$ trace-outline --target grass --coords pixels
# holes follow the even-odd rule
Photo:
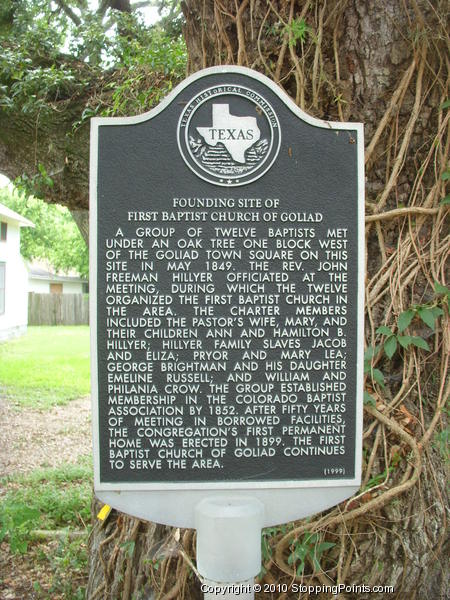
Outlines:
[[[64,326],[50,327],[43,326],[39,327],[29,327],[26,336],[0,344],[0,389],[19,406],[46,409],[56,405],[66,404],[71,400],[87,395],[90,391],[89,344],[89,326]]]
[[[4,588],[3,579],[8,590],[9,568],[16,573],[14,589],[20,598],[32,588],[32,597],[41,600],[80,600],[84,597],[88,570],[87,545],[92,495],[92,457],[86,457],[76,464],[37,470],[25,475],[13,475],[0,481],[0,547],[7,557],[3,567],[0,559],[0,596]],[[15,406],[47,409],[55,405],[67,404],[71,400],[87,395],[90,390],[89,355],[89,327],[30,327],[26,336],[0,344],[0,393],[5,393]],[[77,530],[76,538],[65,534],[71,530]]]
[[[87,573],[87,539],[89,534],[90,508],[92,497],[92,457],[86,457],[74,465],[64,465],[57,468],[38,470],[26,475],[15,475],[2,480],[5,490],[0,507],[0,540],[7,544],[12,555],[25,555],[38,567],[32,572],[40,578],[33,583],[36,598],[62,598],[72,600],[84,598],[84,589]],[[57,531],[64,534],[53,539],[50,535],[48,540],[36,539],[36,530]],[[71,530],[81,530],[84,534],[71,540],[65,533]]]
[[[2,501],[1,511],[9,511],[8,507],[24,506],[40,513],[38,517],[32,519],[34,529],[59,529],[67,527],[81,527],[90,520],[90,505],[92,493],[92,470],[91,457],[87,457],[75,464],[68,464],[56,468],[38,469],[26,475],[16,475],[6,478],[7,492]]]

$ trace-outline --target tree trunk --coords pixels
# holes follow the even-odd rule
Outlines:
[[[304,584],[393,585],[396,593],[379,596],[422,600],[444,597],[448,574],[445,561],[446,523],[445,453],[436,437],[445,424],[442,408],[449,389],[446,379],[450,341],[447,329],[448,308],[442,295],[435,295],[434,282],[445,283],[445,260],[449,239],[445,237],[442,175],[448,150],[448,112],[440,108],[448,96],[448,63],[444,3],[418,0],[407,3],[390,0],[317,0],[309,2],[272,0],[214,1],[186,0],[182,5],[186,21],[184,30],[189,56],[189,72],[217,64],[245,65],[271,76],[305,111],[323,119],[364,121],[366,134],[367,224],[366,346],[373,347],[383,341],[375,329],[387,324],[396,332],[398,316],[411,306],[440,306],[445,314],[437,320],[434,331],[416,316],[409,327],[410,334],[427,340],[430,353],[411,345],[388,360],[381,347],[375,353],[371,364],[384,372],[385,388],[367,376],[366,385],[375,405],[366,404],[364,440],[364,481],[361,493],[354,499],[305,523],[297,523],[287,536],[280,530],[264,534],[270,548],[263,581],[290,583],[301,580]],[[88,598],[199,598],[199,583],[188,564],[194,557],[192,532],[175,532],[113,513],[105,527],[96,526],[91,537],[91,566]],[[301,578],[288,561],[292,546],[307,532],[317,532],[322,540],[335,544],[321,556],[321,570],[315,570],[311,555]],[[349,599],[373,598],[372,594],[349,590],[338,597]],[[297,593],[278,596],[297,599]],[[311,597],[332,598],[329,593]],[[258,598],[272,597],[261,593]]]
[[[74,220],[87,246],[89,246],[89,209],[71,209],[71,213]]]

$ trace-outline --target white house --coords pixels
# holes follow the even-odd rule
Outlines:
[[[20,253],[20,227],[35,227],[32,222],[0,203],[0,341],[20,335],[26,331],[28,319],[28,272],[24,261]]]
[[[54,273],[48,265],[34,261],[28,265],[29,278],[28,285],[28,291],[41,294],[46,294],[50,293],[57,294],[80,294],[88,292],[88,281],[75,272],[71,272],[67,274]]]

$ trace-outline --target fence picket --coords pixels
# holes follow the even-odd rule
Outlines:
[[[87,294],[42,294],[30,292],[28,306],[28,325],[85,325],[89,324],[89,298]]]

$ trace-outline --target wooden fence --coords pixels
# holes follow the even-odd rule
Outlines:
[[[84,325],[89,324],[89,298],[87,294],[42,294],[30,292],[28,306],[28,325]]]

